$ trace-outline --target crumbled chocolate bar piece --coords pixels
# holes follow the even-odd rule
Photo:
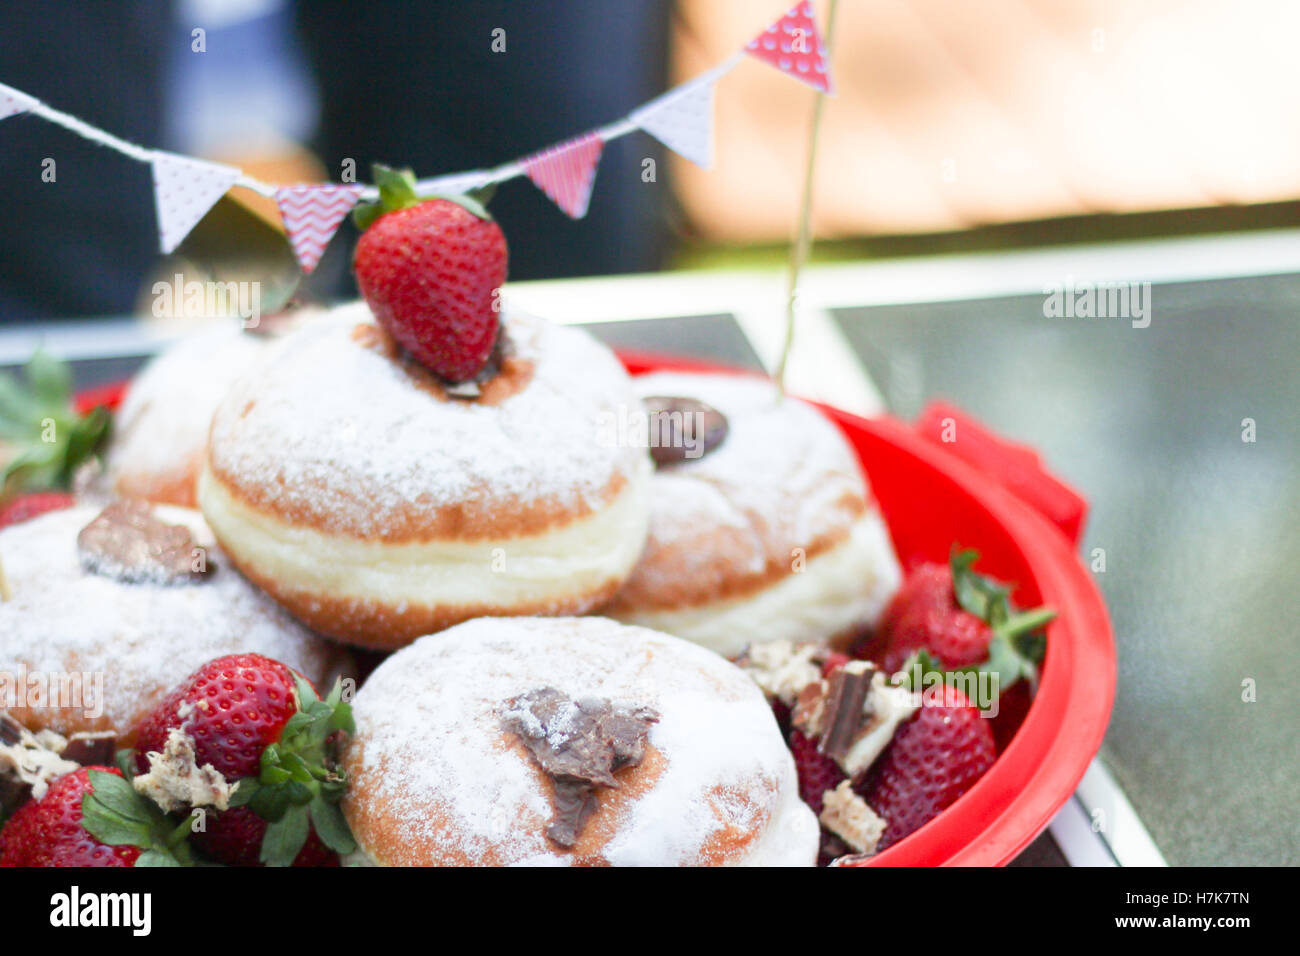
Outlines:
[[[85,570],[126,583],[151,583],[161,585],[175,585],[198,581],[215,570],[205,550],[197,545],[189,528],[168,524],[156,518],[148,503],[125,499],[111,504],[80,532],[77,542],[81,564]]]
[[[651,708],[619,704],[600,698],[576,700],[549,686],[508,700],[504,714],[505,728],[517,735],[544,772],[553,780],[554,790],[552,801],[553,816],[545,832],[550,840],[567,849],[575,845],[588,818],[597,808],[596,790],[620,787],[613,774],[624,768],[637,766],[644,758],[648,730],[660,717]]]
[[[102,732],[92,732],[74,733],[68,739],[60,754],[64,759],[72,761],[82,766],[112,766],[116,747],[116,734],[110,730]]]
[[[823,796],[823,807],[819,820],[825,829],[841,839],[848,848],[858,854],[873,854],[887,825],[854,790],[851,781],[844,780],[833,790],[827,790]]]
[[[828,679],[828,689],[824,715],[822,721],[824,730],[818,750],[838,761],[842,761],[862,725],[865,715],[865,706],[873,672],[870,667],[855,667],[847,665],[834,671]]]
[[[78,768],[77,764],[59,755],[66,743],[59,735],[44,731],[38,735],[32,734],[7,712],[0,712],[0,820],[5,819],[30,799],[39,799],[45,794],[51,781]]]

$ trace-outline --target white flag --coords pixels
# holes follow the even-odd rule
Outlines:
[[[714,70],[672,89],[633,112],[629,118],[636,126],[649,133],[672,150],[704,168],[711,168],[713,161],[713,135],[714,87],[722,72]]]
[[[151,154],[156,209],[161,251],[166,254],[173,251],[207,212],[235,182],[242,173],[237,168],[156,150]]]
[[[29,110],[38,103],[37,99],[4,84],[0,83],[0,120]]]

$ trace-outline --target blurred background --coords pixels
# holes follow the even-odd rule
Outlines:
[[[839,94],[827,104],[814,220],[821,259],[858,259],[1142,236],[1254,229],[1291,223],[1300,211],[1300,94],[1291,42],[1300,27],[1300,6],[1283,0],[970,0],[844,0],[834,63]],[[404,0],[240,0],[10,0],[0,38],[0,80],[135,142],[234,164],[269,182],[338,179],[342,161],[354,159],[363,180],[372,160],[411,166],[422,176],[496,164],[622,115],[668,87],[721,62],[781,11],[752,0],[547,0],[543,2]],[[718,85],[716,169],[700,171],[640,132],[610,144],[601,162],[588,219],[572,223],[523,179],[503,185],[493,207],[512,239],[512,278],[531,279],[771,262],[783,256],[794,224],[812,91],[757,62],[746,62]],[[0,323],[130,312],[150,276],[174,271],[157,256],[148,168],[33,117],[17,116],[0,123],[0,194],[9,227],[0,236]],[[267,234],[279,224],[273,203],[236,188],[179,251],[194,266],[220,272],[293,268],[286,247]],[[326,299],[349,294],[350,225],[335,242],[307,292]],[[655,157],[664,173],[646,184],[639,174],[645,157]],[[40,182],[41,160],[58,160],[57,182]],[[492,51],[492,30],[505,30],[506,51]],[[194,29],[204,30],[203,51],[194,50]]]

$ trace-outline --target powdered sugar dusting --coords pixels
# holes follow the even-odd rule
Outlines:
[[[115,417],[114,437],[106,462],[108,475],[114,482],[124,472],[164,473],[186,467],[193,457],[206,447],[212,416],[233,382],[266,354],[270,339],[245,333],[237,322],[231,321],[185,338],[166,350],[145,367],[133,381]]]
[[[340,650],[300,626],[239,574],[212,541],[211,533],[196,512],[162,506],[155,511],[162,520],[190,528],[216,570],[204,581],[181,587],[142,582],[129,584],[82,570],[77,551],[77,534],[98,515],[98,509],[83,506],[53,513],[0,531],[0,554],[12,586],[13,599],[0,605],[0,669],[14,675],[22,669],[52,675],[68,672],[104,674],[104,727],[124,733],[173,686],[213,658],[239,652],[258,652],[289,665],[315,681],[323,679],[339,659]]]
[[[664,372],[645,375],[633,380],[640,395],[680,396],[701,400],[722,412],[728,420],[729,434],[719,447],[700,458],[658,470],[654,477],[650,536],[644,561],[634,573],[628,594],[677,594],[683,581],[694,581],[706,592],[721,574],[760,576],[771,570],[789,571],[794,550],[844,535],[860,514],[868,490],[856,457],[834,424],[814,408],[794,398],[780,399],[773,382],[745,376]],[[659,550],[671,550],[672,560],[654,560]]]
[[[468,503],[489,514],[498,501],[549,502],[570,509],[598,508],[612,479],[634,475],[644,450],[612,447],[597,441],[597,416],[635,401],[627,375],[613,355],[584,332],[520,315],[504,318],[516,358],[536,364],[529,386],[495,405],[438,398],[415,386],[400,365],[352,340],[355,325],[372,320],[364,302],[344,306],[282,341],[265,366],[236,383],[214,417],[211,453],[215,471],[234,475],[266,495],[269,507],[310,516],[328,531],[373,537],[414,507],[431,509]]]
[[[700,862],[702,848],[727,825],[750,832],[767,828],[795,785],[793,762],[760,690],[737,668],[708,651],[672,637],[598,618],[477,619],[419,641],[394,655],[371,676],[355,701],[360,761],[353,769],[410,835],[401,863],[431,862],[417,847],[427,841],[443,859],[494,852],[503,863],[566,864],[571,857],[547,841],[542,828],[551,813],[548,790],[522,748],[510,748],[502,731],[503,710],[509,700],[548,685],[576,700],[598,697],[653,709],[661,719],[650,728],[648,742],[665,764],[653,787],[630,806],[603,854],[614,865],[679,865]],[[451,827],[437,827],[427,809],[438,805]]]

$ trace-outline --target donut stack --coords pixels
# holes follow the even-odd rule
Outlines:
[[[0,605],[0,671],[103,674],[101,707],[91,716],[1,702],[30,731],[114,733],[120,745],[178,681],[221,655],[252,652],[280,661],[321,687],[357,672],[349,648],[389,655],[356,693],[355,726],[341,757],[348,785],[341,804],[357,846],[347,861],[367,865],[812,865],[819,851],[817,818],[800,799],[791,753],[761,690],[730,658],[764,641],[848,643],[870,628],[899,583],[892,543],[856,457],[829,419],[756,377],[661,373],[632,380],[614,355],[584,332],[499,308],[506,249],[498,227],[473,200],[406,200],[392,188],[357,248],[355,268],[365,300],[320,313],[271,338],[230,329],[187,340],[160,356],[134,384],[122,408],[97,500],[0,531],[0,550],[12,597]]]

